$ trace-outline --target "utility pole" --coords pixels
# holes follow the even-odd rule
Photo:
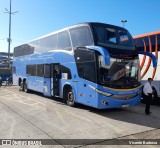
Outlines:
[[[125,26],[125,22],[126,24],[127,20],[121,20],[121,21],[123,24],[123,29]]]
[[[8,65],[10,68],[10,51],[11,37],[11,17],[12,13],[13,15],[19,11],[14,12],[13,13],[11,9],[12,3],[11,5],[11,0],[10,1],[10,9],[9,10],[5,8],[6,11],[4,12],[9,14],[9,37],[7,38],[8,46]]]

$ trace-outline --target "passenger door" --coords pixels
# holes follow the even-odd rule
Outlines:
[[[59,87],[60,84],[61,74],[60,64],[59,63],[55,63],[53,64],[52,65],[52,71],[51,69],[52,73],[51,76],[52,74],[51,78],[52,76],[51,81],[51,93],[53,97],[59,97],[60,90],[59,92],[60,85]]]
[[[93,105],[95,99],[92,99],[96,97],[96,93],[94,89],[97,82],[97,74],[96,59],[96,55],[95,51],[90,50],[86,48],[77,48],[79,49],[75,50],[75,56],[78,73],[79,77],[80,77],[78,81],[78,91],[77,89],[78,95],[78,102],[91,105],[93,106],[94,104]]]
[[[44,75],[43,88],[43,92],[44,96],[51,96],[51,64],[45,64],[44,67]]]

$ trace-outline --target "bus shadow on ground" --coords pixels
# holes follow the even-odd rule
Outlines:
[[[87,110],[88,112],[95,113],[97,115],[105,117],[111,119],[124,122],[147,127],[156,128],[160,128],[160,115],[157,110],[153,109],[156,107],[157,108],[160,106],[151,106],[151,111],[154,112],[149,115],[146,115],[145,112],[145,105],[141,104],[139,105],[127,108],[120,108],[106,109],[102,110],[86,106],[79,104],[76,107],[79,109]]]
[[[43,93],[38,92],[30,90],[29,89],[29,94],[33,94],[37,96],[44,97],[46,99],[55,101],[56,105],[57,104],[65,105],[66,106],[64,99],[63,99],[56,97],[48,97],[43,95]]]
[[[103,109],[98,109],[80,104],[77,103],[73,109],[74,112],[76,113],[77,110],[81,110],[86,111],[90,113],[94,113],[94,114],[108,118],[115,120],[129,123],[144,126],[154,128],[160,128],[160,116],[157,112],[156,116],[154,113],[154,106],[151,106],[151,110],[153,111],[153,114],[149,115],[146,115],[144,111],[145,109],[145,105],[140,104],[140,107],[139,105],[131,107],[125,108],[121,108]],[[59,104],[65,106],[66,106],[66,104],[64,100],[60,98],[56,98],[46,97],[41,93],[36,92],[32,91],[29,92],[29,93],[37,95],[41,97],[45,97],[45,99],[53,100],[55,102],[53,103]],[[72,107],[69,109],[72,110]],[[157,107],[159,107],[158,105]]]

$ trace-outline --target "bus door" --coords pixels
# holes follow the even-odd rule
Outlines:
[[[52,70],[50,71],[52,71],[51,86],[51,95],[54,97],[59,97],[59,87],[60,83],[59,85],[61,76],[60,64],[59,63],[55,63],[53,64],[52,65]]]
[[[77,50],[75,50],[75,55],[77,68],[79,77],[80,77],[78,81],[78,91],[77,89],[78,95],[78,101],[85,104],[89,104],[92,105],[92,103],[95,99],[92,98],[95,97],[96,94],[94,89],[92,89],[93,85],[95,85],[96,81],[97,78],[95,77],[97,76],[96,69],[96,54],[94,50],[92,50],[84,48],[77,48]]]
[[[43,88],[43,92],[44,96],[51,96],[51,64],[45,64],[44,67],[44,75]]]
[[[75,56],[78,73],[79,77],[80,77],[78,83],[78,91],[77,89],[78,95],[78,101],[85,104],[89,104],[92,106],[94,106],[96,104],[97,100],[93,98],[97,98],[95,89],[97,86],[97,82],[98,76],[97,72],[98,64],[97,62],[99,54],[100,55],[102,55],[103,59],[104,65],[110,65],[110,57],[108,52],[106,49],[99,47],[89,46],[85,46],[87,47],[78,47],[75,51]]]

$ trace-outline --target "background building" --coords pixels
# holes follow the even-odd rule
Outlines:
[[[8,53],[6,52],[0,52],[0,68],[4,67],[2,68],[7,67],[8,67]],[[12,66],[13,53],[10,53],[10,63]]]

